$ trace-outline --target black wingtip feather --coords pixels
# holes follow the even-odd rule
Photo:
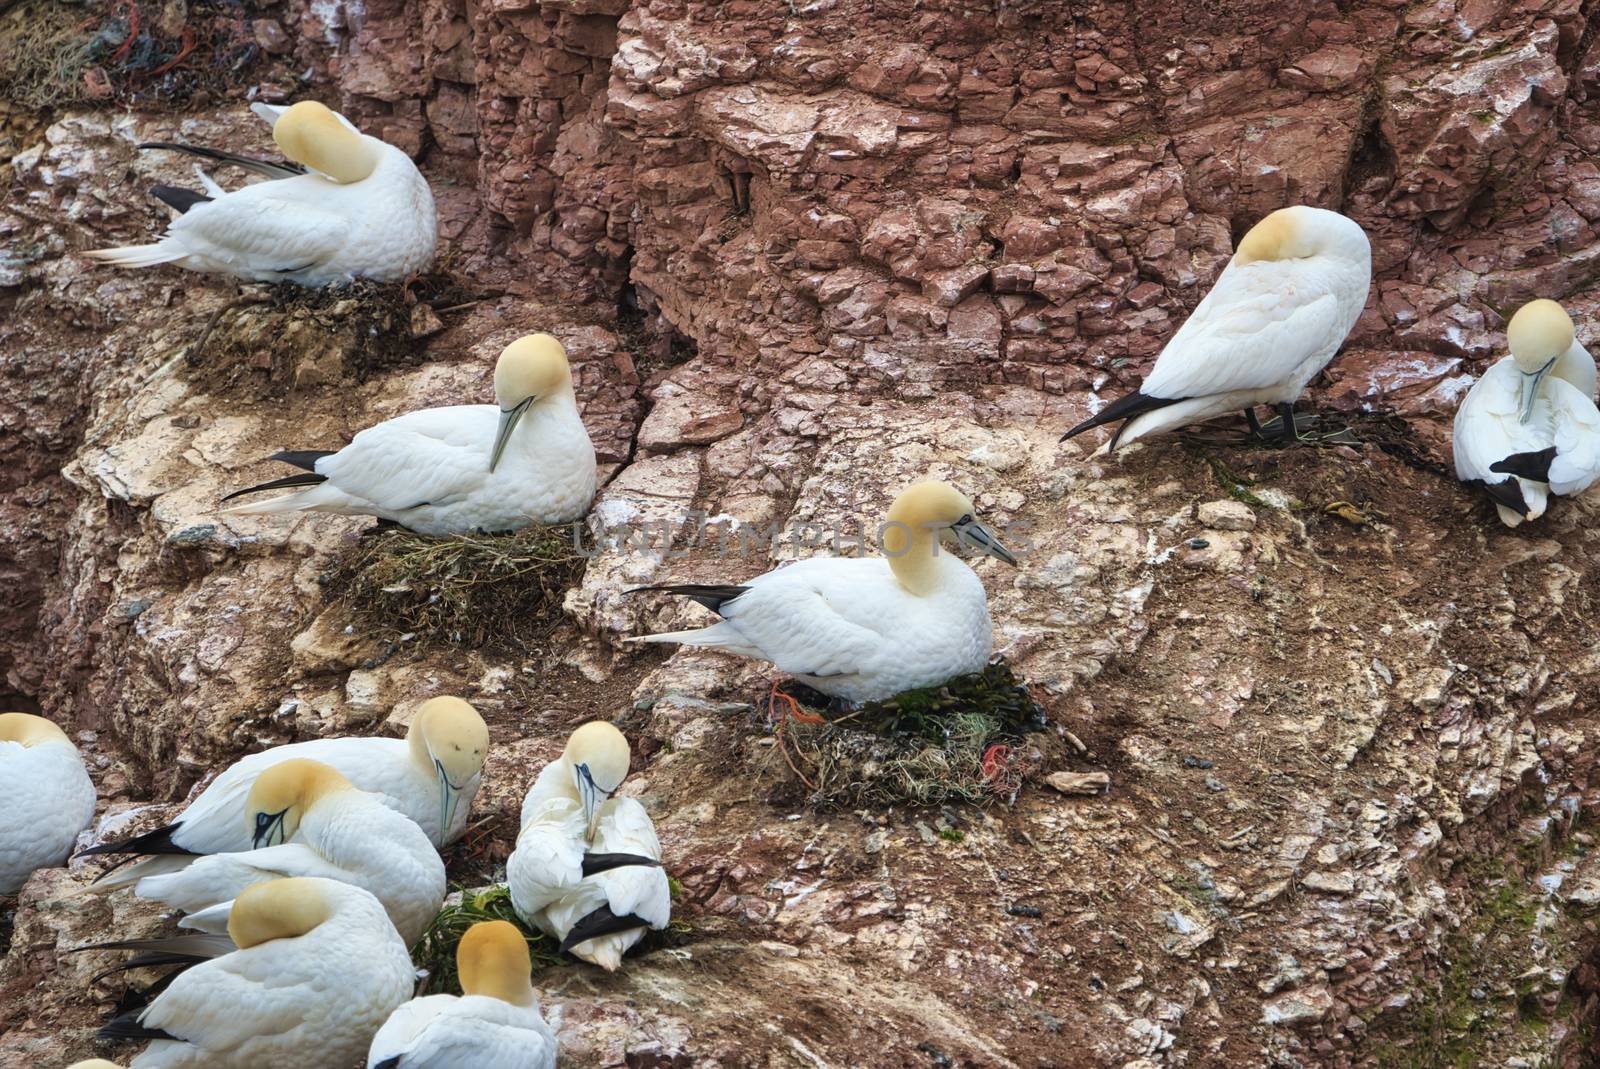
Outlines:
[[[277,178],[293,177],[306,173],[306,168],[289,161],[273,161],[256,158],[205,147],[176,142],[145,142],[138,146],[142,151],[151,149],[174,151],[189,154],[220,164],[230,164],[239,166],[268,177]]]
[[[618,868],[635,866],[652,867],[660,867],[660,861],[645,856],[625,853],[585,853],[582,863],[582,874],[586,877]]]
[[[1479,485],[1493,501],[1525,518],[1529,517],[1530,509],[1519,482],[1513,477],[1497,483],[1491,483],[1480,480]]]
[[[649,927],[648,922],[633,914],[616,916],[608,906],[601,906],[579,920],[569,931],[558,949],[563,953],[569,952],[573,946],[605,935]]]
[[[316,462],[325,457],[333,455],[335,451],[307,450],[285,450],[272,455],[269,459],[275,461],[282,462],[309,472],[314,472]]]
[[[398,1055],[385,1059],[371,1068],[373,1069],[397,1069],[400,1065],[403,1055]]]
[[[1063,434],[1060,440],[1064,441],[1084,432],[1121,419],[1127,419],[1180,402],[1185,398],[1165,398],[1153,397],[1136,391],[1112,402],[1095,414]],[[1115,449],[1115,438],[1111,446]],[[1120,438],[1120,430],[1116,437]]]
[[[1549,470],[1557,454],[1557,448],[1553,446],[1542,450],[1513,454],[1490,466],[1492,472],[1522,477],[1534,481],[1549,482]]]
[[[160,1039],[181,1041],[178,1037],[162,1030],[144,1026],[140,1021],[142,1009],[116,1017],[98,1029],[97,1038],[104,1040],[133,1040]]]
[[[625,591],[626,594],[648,591],[663,592],[687,597],[707,608],[720,614],[723,605],[737,598],[749,590],[747,586],[722,584],[662,584],[636,587]]]
[[[129,838],[100,844],[82,850],[75,856],[82,857],[116,853],[186,855],[195,855],[195,852],[182,847],[175,843],[172,837],[179,829],[181,823],[172,823]]]
[[[210,202],[212,198],[197,191],[166,185],[155,185],[150,191],[152,195],[180,213],[185,213],[197,204]]]
[[[225,502],[245,495],[272,490],[314,486],[326,481],[326,476],[312,472],[307,472],[278,479],[239,490],[224,496],[221,500]]]

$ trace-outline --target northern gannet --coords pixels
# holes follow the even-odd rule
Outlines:
[[[1254,405],[1277,405],[1286,437],[1295,437],[1293,404],[1310,380],[1332,359],[1363,310],[1371,278],[1370,244],[1360,225],[1337,212],[1295,205],[1272,212],[1248,231],[1214,286],[1164,348],[1138,390],[1115,401],[1064,434],[1062,440],[1117,420],[1127,420],[1095,454],[1102,455],[1148,434],[1179,427],[1242,409],[1256,430]]]
[[[356,789],[330,765],[297,757],[271,766],[254,779],[245,808],[245,824],[253,838],[253,850],[200,856],[179,871],[143,876],[112,872],[94,884],[97,891],[133,883],[137,896],[157,900],[198,917],[187,919],[183,926],[217,931],[228,915],[225,907],[214,919],[204,915],[232,901],[249,885],[289,876],[320,876],[352,884],[375,894],[408,945],[416,943],[438,912],[446,893],[445,867],[436,848],[414,821],[386,805],[379,797]]]
[[[153,1039],[128,1069],[283,1069],[357,1064],[381,1025],[414,992],[415,972],[406,947],[377,900],[365,890],[327,878],[299,877],[258,884],[244,890],[232,906],[226,930],[238,950],[197,964],[180,974],[146,1006],[111,1021],[99,1031],[103,1039]]]
[[[77,835],[93,818],[97,796],[78,749],[61,728],[45,718],[25,713],[0,713],[0,827],[0,894],[15,894],[36,869],[60,865],[66,860]]]
[[[547,334],[534,334],[510,343],[500,355],[495,372],[496,405],[459,405],[412,412],[361,431],[338,452],[281,452],[272,458],[304,468],[306,472],[237,491],[223,500],[271,489],[306,487],[295,494],[225,508],[230,514],[273,514],[306,510],[381,517],[426,535],[510,531],[535,523],[550,524],[576,521],[587,512],[597,486],[594,448],[578,412],[567,355],[559,340]]]
[[[671,918],[670,884],[660,867],[661,849],[651,821],[639,801],[613,797],[627,775],[632,755],[626,739],[613,725],[595,720],[573,731],[561,757],[546,766],[524,799],[518,842],[507,864],[507,882],[517,915],[561,941],[561,949],[609,970],[617,969],[624,953],[650,929],[665,929]]]
[[[216,778],[175,822],[140,835],[95,846],[79,854],[135,853],[153,856],[113,875],[117,885],[186,866],[194,855],[247,851],[255,845],[246,816],[246,804],[254,781],[264,770],[291,758],[307,758],[332,766],[356,787],[378,796],[389,806],[414,821],[436,847],[446,845],[463,833],[489,744],[487,727],[471,704],[456,698],[439,696],[424,703],[413,718],[405,739],[362,737],[312,740],[275,747],[240,759]]]
[[[178,148],[220,162],[238,163],[269,179],[226,193],[206,180],[210,196],[158,186],[158,196],[181,213],[169,225],[166,235],[156,244],[95,250],[86,255],[120,266],[141,267],[169,263],[188,269],[263,282],[291,281],[307,287],[320,287],[359,278],[396,282],[424,268],[433,258],[437,237],[434,199],[425,180],[405,152],[359,131],[342,116],[314,101],[304,101],[283,109],[256,103],[251,109],[272,125],[273,139],[288,158],[309,168],[309,173],[213,150],[166,144],[146,147]]]
[[[411,1000],[397,1008],[374,1037],[367,1058],[367,1069],[555,1069],[558,1040],[543,1016],[531,982],[531,961],[526,941],[521,931],[505,920],[475,923],[462,937],[457,948],[457,966],[464,996],[436,995]]]
[[[1519,309],[1506,328],[1510,355],[1493,364],[1469,391],[1456,414],[1453,432],[1455,464],[1459,479],[1482,486],[1494,502],[1502,522],[1513,527],[1544,514],[1549,494],[1578,495],[1600,479],[1600,412],[1595,405],[1596,363],[1576,339],[1573,322],[1557,302],[1538,298]]]
[[[851,703],[878,700],[984,669],[992,650],[992,626],[983,585],[969,566],[939,545],[946,530],[958,541],[1014,565],[1015,560],[990,529],[976,520],[973,502],[945,482],[929,481],[909,487],[894,501],[880,535],[884,558],[817,557],[797,562],[736,585],[670,584],[637,588],[685,595],[724,617],[721,622],[702,629],[643,636],[632,641],[669,642],[708,647],[767,661],[819,691]]]

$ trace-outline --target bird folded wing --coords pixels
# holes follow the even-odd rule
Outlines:
[[[885,636],[843,616],[825,593],[813,586],[802,586],[792,583],[753,583],[749,592],[727,606],[726,618],[783,673],[821,677],[849,675],[862,671],[875,652],[881,651]]]
[[[283,1034],[301,1026],[307,1013],[327,1005],[327,993],[311,991],[302,979],[289,980],[284,971],[284,949],[273,947],[278,953],[264,954],[240,951],[198,965],[176,977],[171,986],[151,1003],[141,1019],[142,1023],[210,1049],[233,1047],[253,1037]]]
[[[151,879],[156,894],[171,904],[187,911],[205,908],[234,898],[249,885],[266,880],[292,876],[316,876],[346,881],[349,874],[326,860],[307,845],[292,843],[237,853],[209,855],[198,859],[180,873]],[[162,890],[161,883],[170,883],[170,890]]]
[[[337,490],[390,511],[400,511],[424,504],[445,505],[478,488],[488,476],[488,457],[485,449],[455,444],[413,429],[396,419],[358,433],[349,446],[319,463],[319,470]]]
[[[192,251],[256,271],[292,272],[320,264],[339,253],[348,240],[351,224],[347,218],[300,201],[258,196],[246,198],[236,194],[194,207],[171,223],[169,233]],[[243,193],[263,187],[248,187]]]
[[[1558,453],[1549,470],[1549,484],[1556,493],[1566,495],[1581,493],[1600,479],[1600,409],[1577,388],[1566,382],[1552,377],[1546,380],[1554,412],[1554,444]]]
[[[1269,388],[1285,381],[1318,350],[1343,340],[1335,336],[1339,318],[1338,302],[1332,294],[1313,295],[1303,286],[1286,286],[1281,278],[1269,287],[1268,280],[1251,273],[1251,264],[1232,273],[1239,280],[1237,292],[1230,292],[1228,301],[1211,302],[1219,293],[1215,289],[1169,342],[1139,392],[1158,398],[1187,398]]]

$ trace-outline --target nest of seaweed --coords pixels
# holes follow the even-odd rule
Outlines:
[[[219,308],[206,323],[195,325],[195,341],[187,345],[183,358],[191,380],[208,392],[235,394],[252,391],[262,396],[282,396],[297,385],[348,379],[364,382],[375,373],[396,367],[420,365],[425,357],[421,339],[441,328],[435,306],[447,311],[471,302],[452,276],[435,272],[401,284],[358,279],[344,286],[313,289],[287,283],[271,287],[261,295],[243,297]]]
[[[1046,754],[1055,744],[1045,733],[1045,716],[1022,682],[1001,659],[979,672],[958,677],[938,686],[905,692],[893,698],[842,709],[811,688],[789,680],[774,687],[770,707],[775,714],[777,741],[786,761],[810,791],[809,802],[818,809],[915,804],[1013,802],[1028,773],[1047,764]]]
[[[323,579],[324,586],[373,632],[390,640],[403,641],[415,637],[476,648],[489,647],[526,651],[540,644],[560,621],[563,593],[581,578],[585,560],[572,526],[531,525],[516,532],[438,537],[421,535],[396,527],[375,527],[366,532]]]
[[[457,946],[464,935],[475,923],[504,920],[516,927],[526,940],[535,973],[573,960],[560,951],[558,941],[523,922],[514,909],[509,889],[502,884],[474,890],[462,888],[448,900],[411,951],[414,964],[428,973],[421,994],[462,994],[456,959]],[[649,931],[629,952],[629,958],[647,955],[663,947],[681,946],[689,941],[692,931],[688,923],[675,919],[664,931]],[[670,881],[673,901],[679,900],[682,887],[675,881]]]
[[[55,0],[25,0],[0,15],[0,97],[34,110],[70,105],[112,103],[153,110],[178,108],[206,97],[220,98],[239,85],[244,72],[262,55],[241,0],[194,0],[176,6],[130,0],[111,0],[79,6]]]

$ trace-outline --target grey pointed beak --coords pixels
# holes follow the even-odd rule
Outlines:
[[[510,410],[501,410],[499,424],[490,459],[489,472],[494,471],[509,440],[510,434],[536,398],[528,397]]]
[[[1526,423],[1529,419],[1538,397],[1541,384],[1553,367],[1555,358],[1535,373],[1523,373],[1519,391],[1519,421]]]
[[[287,810],[274,815],[262,813],[257,814],[256,825],[252,840],[252,850],[281,844],[285,841],[283,836],[284,820]]]
[[[994,531],[976,520],[968,520],[953,526],[952,530],[961,543],[1014,566],[1018,563],[1013,554],[1002,545]]]
[[[450,830],[461,792],[450,780],[441,762],[436,759],[435,763],[440,789],[440,835],[441,841],[448,839]]]
[[[607,796],[594,781],[586,765],[578,765],[575,770],[575,777],[586,825],[586,844],[592,844],[597,830],[599,809]]]

